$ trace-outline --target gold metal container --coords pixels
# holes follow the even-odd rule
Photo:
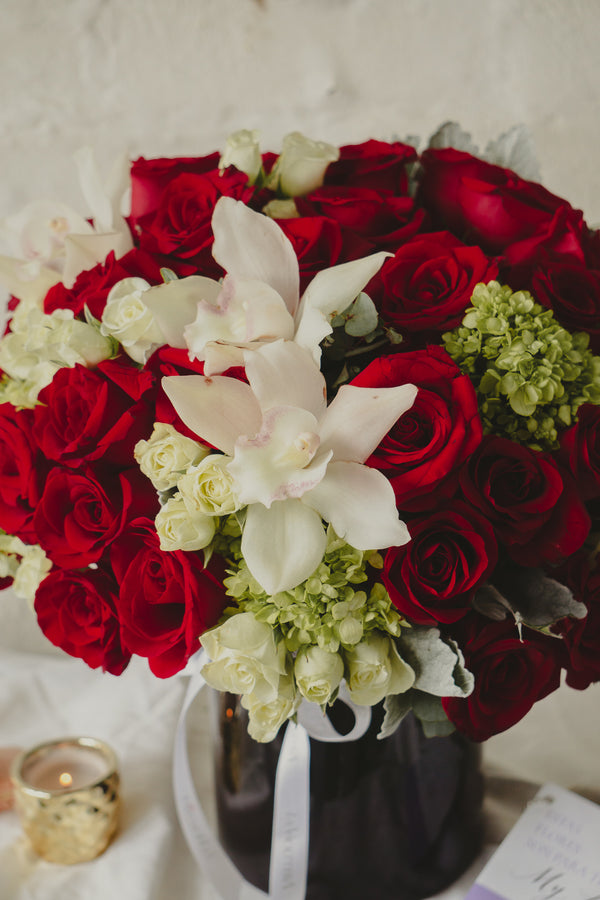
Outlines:
[[[113,750],[103,742],[89,737],[63,738],[42,744],[23,752],[14,760],[11,769],[15,806],[35,852],[48,861],[61,864],[72,864],[94,859],[106,849],[117,829],[120,805],[117,760]]]

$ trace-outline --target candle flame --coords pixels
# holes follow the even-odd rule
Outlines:
[[[64,772],[60,774],[59,779],[60,784],[64,787],[68,787],[72,784],[73,780],[72,775],[68,772]]]

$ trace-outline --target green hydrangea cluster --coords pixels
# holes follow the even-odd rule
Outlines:
[[[336,653],[341,647],[349,651],[372,630],[377,629],[395,636],[399,635],[404,621],[392,604],[388,594],[381,582],[376,580],[366,591],[355,587],[369,581],[368,567],[372,570],[380,569],[383,563],[379,553],[357,550],[342,540],[329,528],[327,546],[323,560],[311,577],[293,589],[268,596],[252,576],[241,554],[239,538],[222,536],[217,538],[216,550],[234,563],[228,568],[229,576],[224,581],[227,594],[237,601],[236,611],[251,611],[258,620],[279,628],[288,651],[293,652],[312,644]],[[228,543],[228,548],[218,545]]]
[[[555,319],[552,311],[544,308],[526,291],[515,291],[492,280],[487,284],[480,283],[474,289],[472,301],[460,326],[442,336],[447,352],[471,378],[477,392],[484,432],[504,436],[538,450],[548,450],[557,447],[559,430],[572,424],[582,403],[600,404],[600,359],[588,349],[589,337],[586,333],[569,333]]]

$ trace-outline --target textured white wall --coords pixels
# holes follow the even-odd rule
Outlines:
[[[81,143],[91,143],[106,166],[123,147],[135,155],[202,153],[220,147],[229,132],[241,127],[259,127],[266,146],[277,150],[282,135],[296,128],[315,138],[347,143],[371,137],[412,134],[427,136],[443,121],[453,117],[483,143],[519,121],[529,125],[536,142],[546,185],[585,210],[592,221],[600,220],[600,186],[596,173],[600,128],[598,110],[600,2],[591,0],[112,0],[0,0],[0,144],[1,152],[0,215],[16,210],[30,198],[48,195],[81,206],[69,156]]]

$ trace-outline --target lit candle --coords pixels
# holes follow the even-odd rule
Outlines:
[[[115,754],[105,743],[92,738],[72,738],[47,743],[24,752],[12,763],[11,776],[14,787],[15,805],[21,817],[24,829],[37,853],[49,861],[67,864],[93,859],[105,850],[116,830],[119,810],[119,779]]]

